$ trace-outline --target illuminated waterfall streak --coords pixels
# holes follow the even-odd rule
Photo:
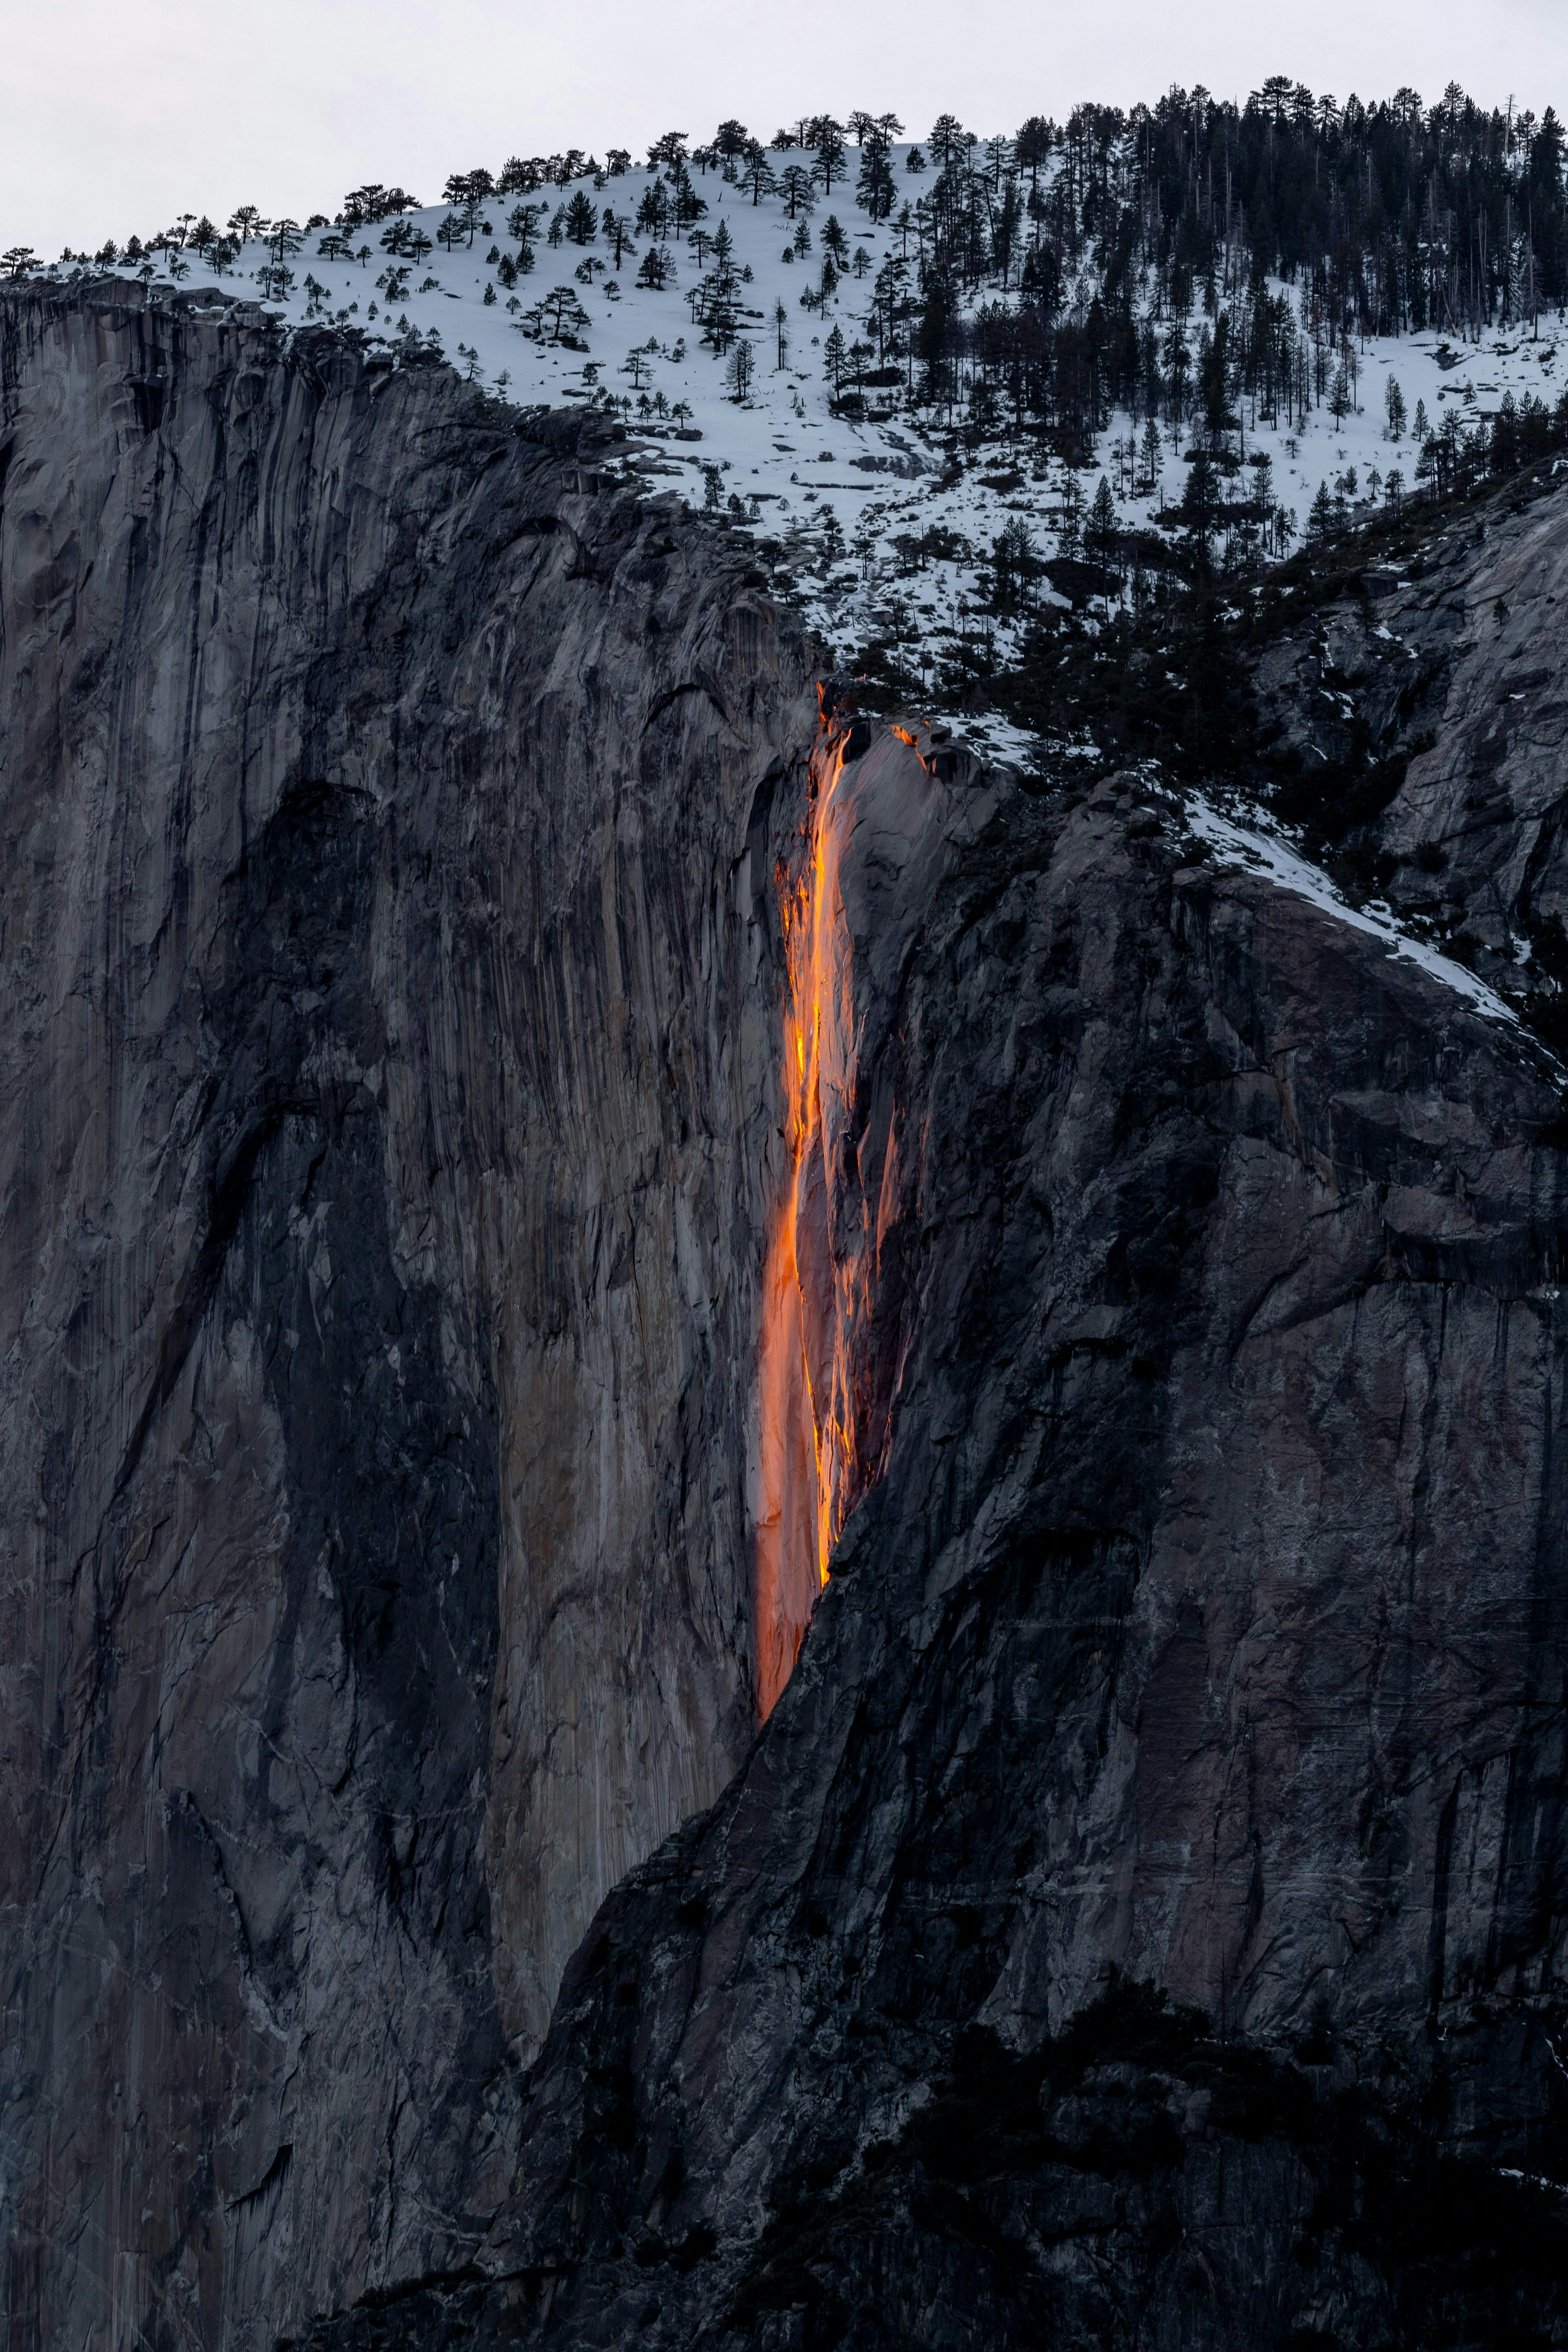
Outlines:
[[[835,1273],[830,1194],[854,1081],[855,1037],[850,945],[839,886],[839,854],[851,815],[841,745],[825,757],[812,817],[805,874],[783,900],[789,989],[783,1042],[789,1181],[771,1234],[764,1272],[759,1374],[760,1469],[756,1570],[758,1697],[765,1719],[790,1675],[846,1510],[855,1498],[855,1426],[845,1309],[857,1285]]]

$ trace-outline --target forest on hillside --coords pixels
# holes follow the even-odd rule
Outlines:
[[[1237,104],[1180,87],[1131,110],[1081,104],[1061,123],[1035,114],[1011,133],[980,137],[946,112],[913,143],[894,114],[807,115],[764,141],[731,119],[704,142],[671,130],[638,163],[626,149],[522,157],[450,176],[439,221],[412,222],[418,200],[398,184],[367,184],[302,224],[240,206],[225,229],[190,212],[159,236],[64,260],[183,277],[195,257],[220,274],[260,243],[263,299],[288,299],[300,265],[313,317],[326,298],[307,267],[311,236],[327,259],[385,262],[377,284],[389,310],[437,243],[477,250],[496,275],[489,291],[536,339],[578,350],[583,314],[574,282],[534,293],[572,262],[583,285],[611,274],[655,292],[678,285],[696,338],[723,362],[733,399],[746,403],[757,367],[785,358],[789,322],[757,311],[727,223],[714,229],[704,185],[716,173],[752,207],[772,199],[790,242],[784,260],[810,269],[801,301],[816,325],[834,415],[863,423],[907,415],[973,453],[1009,438],[1073,469],[1105,465],[1096,516],[1067,483],[1060,504],[1067,550],[1106,556],[1127,537],[1111,500],[1153,494],[1163,446],[1187,445],[1175,562],[1204,569],[1215,544],[1228,571],[1283,554],[1300,528],[1319,538],[1351,520],[1362,487],[1349,472],[1300,519],[1274,493],[1261,435],[1289,436],[1317,409],[1337,421],[1362,406],[1363,358],[1374,341],[1423,333],[1456,355],[1488,334],[1532,338],[1568,301],[1563,129],[1554,110],[1484,110],[1452,83],[1431,106],[1408,87],[1376,103],[1337,100],[1277,76]],[[1446,495],[1568,446],[1568,394],[1557,394],[1544,341],[1539,385],[1488,412],[1389,413],[1389,441],[1412,440],[1388,474],[1387,496]],[[994,584],[999,610],[1027,591],[1031,560],[1022,523],[998,541]],[[21,276],[36,258],[14,247],[5,263]],[[907,562],[942,551],[922,539]]]

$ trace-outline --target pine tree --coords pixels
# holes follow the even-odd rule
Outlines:
[[[1386,434],[1388,438],[1396,442],[1401,439],[1405,427],[1406,415],[1404,395],[1396,379],[1391,374],[1387,379],[1385,388]]]
[[[623,265],[623,257],[629,246],[632,233],[632,224],[629,216],[616,214],[611,207],[605,205],[601,217],[601,226],[606,239],[614,247],[613,265],[618,274]]]
[[[741,176],[741,183],[751,194],[754,208],[763,196],[776,193],[778,184],[764,150],[758,144],[753,144],[748,152]]]
[[[1015,160],[1020,171],[1030,173],[1032,187],[1037,191],[1040,168],[1048,161],[1051,145],[1051,126],[1039,116],[1032,116],[1021,126],[1014,143]]]
[[[786,205],[788,218],[793,222],[800,213],[809,214],[812,208],[814,184],[809,170],[798,164],[790,164],[780,173],[778,185]]]
[[[496,193],[496,184],[488,170],[476,169],[468,173],[451,174],[443,190],[443,201],[459,214],[471,247],[483,203]]]
[[[1082,490],[1076,474],[1069,469],[1064,476],[1057,530],[1059,549],[1063,556],[1070,558],[1076,553],[1081,540]]]
[[[584,246],[594,241],[597,232],[596,212],[592,198],[585,190],[579,189],[574,194],[566,209],[563,232],[571,241],[580,246]]]
[[[1179,510],[1191,558],[1198,571],[1206,571],[1219,505],[1218,478],[1214,461],[1207,450],[1200,447],[1192,460]]]
[[[889,216],[897,192],[890,162],[889,143],[875,124],[869,124],[868,137],[861,142],[861,160],[857,180],[857,199],[875,224]]]
[[[726,380],[731,399],[738,404],[744,404],[749,395],[754,369],[754,351],[751,343],[742,337],[736,340],[730,352],[726,373]]]
[[[847,351],[844,336],[838,326],[835,325],[826,338],[823,347],[825,371],[831,381],[835,396],[838,395],[842,388],[847,360]]]
[[[672,215],[669,188],[662,179],[654,178],[645,190],[638,205],[636,225],[638,233],[648,235],[661,244],[668,235]]]
[[[815,151],[816,158],[812,176],[822,187],[825,194],[830,194],[836,178],[844,176],[847,170],[843,127],[831,115],[816,117],[809,127],[810,135],[806,143]]]
[[[1109,561],[1117,541],[1118,529],[1115,501],[1109,476],[1101,473],[1084,529],[1085,551],[1093,560],[1103,562]]]
[[[931,129],[928,142],[931,155],[939,171],[945,173],[958,157],[966,135],[957,117],[950,113],[942,113]]]

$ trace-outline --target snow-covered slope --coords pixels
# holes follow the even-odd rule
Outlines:
[[[890,644],[942,705],[943,655],[982,632],[1005,663],[1023,625],[989,611],[989,558],[999,533],[1020,521],[1048,564],[1057,547],[1068,473],[1035,434],[1000,432],[983,443],[910,395],[917,370],[907,357],[868,394],[858,421],[836,413],[827,360],[830,335],[877,343],[870,314],[878,273],[893,256],[908,256],[913,292],[917,244],[907,213],[932,183],[905,143],[890,152],[897,187],[891,220],[875,225],[855,201],[853,171],[805,213],[805,239],[783,194],[753,194],[715,168],[691,174],[706,209],[691,232],[631,236],[617,262],[605,207],[631,223],[661,173],[645,166],[488,200],[455,242],[445,205],[344,232],[306,231],[279,273],[277,251],[255,238],[242,246],[219,279],[224,292],[251,296],[289,325],[340,324],[395,355],[436,348],[490,392],[521,406],[612,402],[627,423],[626,475],[726,513],[732,527],[753,531],[837,659],[849,660],[870,641]],[[1327,406],[1272,425],[1242,404],[1242,449],[1272,460],[1272,494],[1299,534],[1320,483],[1360,502],[1395,467],[1414,488],[1417,404],[1435,430],[1456,405],[1468,426],[1511,394],[1556,400],[1560,320],[1543,319],[1539,335],[1490,334],[1481,345],[1454,345],[1436,335],[1360,344],[1355,408],[1337,420]],[[1217,854],[1238,855],[1425,961],[1490,1013],[1502,1003],[1377,910],[1355,915],[1326,878],[1289,848],[1267,814],[1238,808],[1225,817],[1205,802],[1191,821]],[[1122,529],[1157,525],[1179,502],[1190,462],[1190,435],[1165,427],[1152,479],[1132,418],[1113,415],[1074,491],[1084,512],[1106,473]],[[739,397],[731,353],[705,341],[693,305],[721,229],[732,242],[737,330],[753,362]],[[1035,765],[1043,747],[995,714],[964,709],[962,731],[990,755]],[[574,195],[592,205],[593,237],[575,243],[558,226]],[[1397,377],[1410,425],[1397,443],[1386,432],[1386,380]],[[818,299],[835,221],[848,264],[825,301]],[[656,240],[672,265],[662,287],[638,281],[642,261]],[[532,261],[518,275],[517,205],[532,208]],[[190,291],[211,268],[190,251],[176,264]],[[1089,740],[1053,741],[1055,758],[1099,757]],[[1085,280],[1066,289],[1069,307],[1086,310],[1095,289]],[[811,159],[773,152],[777,171]],[[418,257],[386,248],[388,233]],[[993,284],[980,299],[1008,300]]]
[[[698,226],[709,244],[723,223],[733,240],[742,334],[753,348],[754,371],[746,398],[733,397],[726,358],[703,344],[689,299],[706,267],[686,235],[668,237],[672,278],[662,289],[636,282],[648,237],[637,235],[618,270],[602,228],[590,245],[545,241],[550,218],[577,193],[633,218],[657,172],[638,169],[545,188],[526,201],[542,208],[532,267],[509,289],[490,256],[516,255],[508,223],[518,198],[489,199],[468,242],[437,243],[444,205],[406,216],[432,247],[387,294],[384,225],[351,232],[355,258],[333,259],[315,230],[289,259],[293,287],[279,294],[263,244],[247,244],[223,281],[291,321],[332,320],[399,346],[414,331],[492,390],[521,404],[616,399],[637,436],[627,467],[700,506],[713,499],[778,546],[816,625],[841,656],[875,636],[892,641],[919,671],[931,672],[953,639],[985,627],[1005,657],[1014,623],[981,615],[979,566],[1005,524],[1021,518],[1040,554],[1052,552],[1064,474],[1034,440],[1006,435],[960,454],[952,434],[894,384],[869,395],[894,413],[854,424],[834,415],[823,351],[835,326],[847,342],[864,334],[877,271],[890,254],[915,251],[912,236],[890,223],[874,226],[855,201],[852,175],[814,204],[806,254],[781,195],[752,196],[712,170],[692,177],[708,208]],[[1385,378],[1398,378],[1411,420],[1421,400],[1435,428],[1454,404],[1471,421],[1510,393],[1556,397],[1558,320],[1533,341],[1516,332],[1454,350],[1436,335],[1361,347],[1358,409],[1338,421],[1322,406],[1293,428],[1242,415],[1244,446],[1273,459],[1273,494],[1300,530],[1317,488],[1355,473],[1352,501],[1396,467],[1412,489],[1417,447],[1409,431],[1397,446],[1385,436]],[[1186,476],[1185,449],[1167,428],[1154,485],[1135,489],[1116,455],[1135,429],[1124,414],[1113,417],[1095,453],[1110,476],[1123,525],[1150,521],[1178,499]],[[841,225],[852,261],[823,310],[802,306],[802,293],[820,287],[824,231],[831,215]],[[931,173],[910,172],[908,144],[893,150],[899,211],[931,187]],[[913,563],[896,545],[938,528],[954,534],[950,552]],[[536,319],[556,289],[565,289],[563,333]],[[1094,471],[1077,478],[1086,511],[1097,488]],[[777,168],[808,158],[773,153]],[[187,254],[193,287],[204,264]]]

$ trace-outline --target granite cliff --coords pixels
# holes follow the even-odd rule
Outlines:
[[[511,415],[438,368],[368,371],[353,351],[195,296],[156,307],[109,288],[0,305],[0,808],[4,813],[4,1757],[5,2231],[14,2345],[867,2347],[1568,2342],[1565,1717],[1564,1140],[1561,1074],[1532,1036],[1321,908],[1209,855],[1157,786],[987,770],[941,732],[856,718],[733,538],[614,481],[595,419]],[[1553,491],[1521,531],[1448,696],[1478,709],[1538,646],[1527,840],[1487,835],[1487,871],[1549,896],[1558,650],[1545,618],[1568,509]],[[1426,842],[1448,823],[1456,723],[1445,704],[1386,823]],[[1309,681],[1278,655],[1282,730]]]

